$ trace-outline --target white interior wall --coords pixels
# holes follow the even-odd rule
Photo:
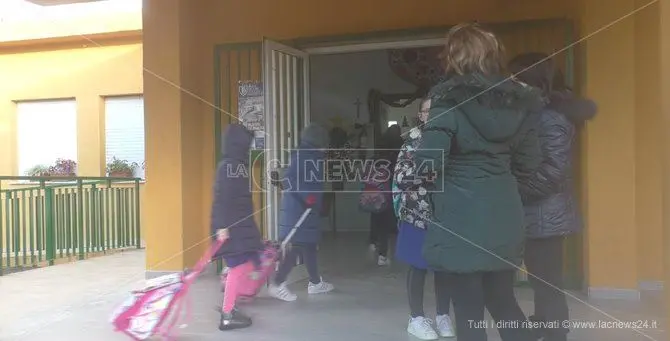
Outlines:
[[[356,102],[358,98],[362,103],[360,107],[360,122],[368,122],[369,118],[367,102],[367,96],[370,89],[374,88],[386,93],[402,93],[415,91],[415,87],[396,76],[389,67],[387,52],[383,50],[354,53],[310,56],[310,78],[311,121],[330,125],[334,117],[340,115],[345,124],[354,124],[356,117]],[[335,215],[338,231],[369,231],[369,214],[360,211],[358,207],[358,199],[362,184],[354,182],[345,183],[345,191],[337,194]],[[324,219],[324,229],[330,229],[330,219]]]

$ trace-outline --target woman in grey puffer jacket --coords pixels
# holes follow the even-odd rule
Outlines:
[[[510,63],[510,71],[516,74],[521,81],[541,89],[549,99],[549,103],[540,114],[537,128],[543,159],[537,170],[529,176],[519,179],[520,193],[524,203],[527,238],[525,248],[524,263],[529,274],[529,280],[534,291],[535,315],[530,317],[531,320],[557,322],[560,327],[562,322],[569,319],[568,307],[563,290],[563,251],[565,236],[580,232],[583,226],[575,193],[573,161],[576,145],[577,129],[586,121],[594,117],[597,111],[595,103],[589,100],[577,98],[562,84],[554,79],[555,71],[553,63],[545,53],[529,53],[517,56]],[[537,336],[545,341],[566,341],[569,330],[564,328],[549,328],[539,331]]]

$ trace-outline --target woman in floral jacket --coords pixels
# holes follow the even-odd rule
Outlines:
[[[447,289],[445,274],[436,272],[434,277],[437,302],[436,328],[434,328],[430,319],[426,318],[423,309],[424,287],[428,266],[422,255],[422,249],[426,228],[430,218],[430,207],[427,189],[420,185],[416,185],[413,177],[416,173],[412,155],[421,142],[422,126],[427,120],[431,101],[425,97],[421,102],[417,120],[417,126],[410,130],[409,134],[399,153],[394,173],[393,188],[394,207],[399,220],[399,232],[397,240],[396,257],[410,266],[407,279],[407,287],[410,309],[410,317],[407,332],[422,340],[435,340],[439,337],[455,337],[449,316],[449,311],[451,300],[450,294]]]

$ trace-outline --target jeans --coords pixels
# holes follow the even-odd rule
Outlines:
[[[410,267],[407,277],[407,288],[410,310],[410,314],[412,318],[421,316],[425,316],[424,311],[424,291],[425,281],[428,271],[424,269],[420,269],[415,267]],[[449,284],[447,274],[440,272],[434,272],[434,283],[436,299],[437,315],[449,315],[451,300]]]
[[[302,259],[308,271],[310,282],[314,284],[317,284],[321,282],[321,278],[318,271],[317,258],[317,244],[293,244],[286,252],[277,272],[275,276],[275,283],[280,284],[286,281],[288,276],[297,263],[299,257]]]
[[[502,324],[498,330],[503,341],[533,341],[533,335],[528,327],[527,320],[516,299],[513,288],[515,275],[515,270],[466,273],[450,274],[449,278],[452,285],[452,296],[454,307],[457,337],[458,341],[487,341],[486,331],[487,323],[485,319],[485,307],[494,320]]]
[[[557,321],[560,327],[562,321],[569,321],[569,311],[565,295],[563,291],[563,256],[564,236],[539,239],[527,239],[525,250],[525,261],[526,269],[529,273],[529,281],[534,292],[535,315],[533,319],[544,321]],[[565,328],[553,328],[540,331],[546,341],[566,341],[569,330]]]

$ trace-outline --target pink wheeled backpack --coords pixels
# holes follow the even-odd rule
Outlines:
[[[173,339],[173,331],[181,316],[185,307],[190,314],[190,301],[185,300],[191,285],[206,267],[224,242],[217,240],[198,262],[192,271],[162,276],[148,281],[144,289],[133,291],[124,303],[113,312],[111,322],[116,330],[129,336],[134,340],[145,340],[153,336],[161,336],[168,340]]]
[[[248,301],[257,295],[275,272],[279,254],[279,246],[277,243],[270,241],[266,241],[265,247],[260,256],[260,267],[254,271],[252,271],[244,277],[244,282],[239,285],[241,291],[240,294],[242,298]],[[225,290],[225,285],[227,274],[224,270],[221,275],[222,290]]]
[[[160,336],[167,340],[174,340],[174,330],[182,314],[183,308],[187,308],[187,314],[190,314],[190,301],[186,300],[189,288],[210,262],[225,241],[217,239],[198,262],[192,271],[162,276],[148,281],[144,289],[131,292],[130,297],[112,313],[111,322],[117,332],[121,332],[129,336],[134,340],[145,340],[153,336]],[[282,252],[289,246],[290,240],[312,210],[308,208],[303,214],[280,246],[272,242],[266,242],[266,246],[261,256],[261,269],[250,272],[245,286],[246,292],[241,293],[248,298],[252,298],[259,292],[263,285],[275,270],[281,248]]]
[[[271,241],[266,241],[264,249],[260,256],[261,265],[259,269],[251,272],[244,277],[245,282],[239,286],[243,291],[240,293],[244,299],[249,300],[253,299],[261,290],[264,284],[266,284],[275,272],[280,257],[290,245],[290,241],[312,210],[312,208],[307,208],[303,213],[295,225],[281,244]],[[227,272],[223,271],[221,277],[221,281],[224,291]]]

